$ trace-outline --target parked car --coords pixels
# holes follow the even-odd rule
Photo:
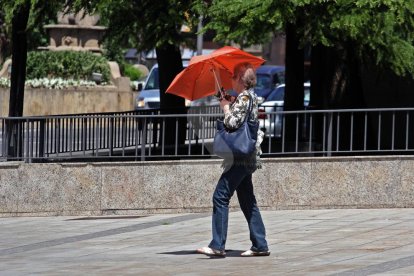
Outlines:
[[[142,90],[139,93],[136,99],[136,109],[159,108],[160,104],[159,83],[159,79],[158,66],[156,63],[151,69],[148,75]]]
[[[259,116],[260,128],[265,132],[265,136],[276,137],[281,137],[282,133],[283,114],[260,114]],[[284,110],[284,104],[285,84],[281,84],[275,89],[271,92],[266,101],[259,105],[259,112],[275,112]],[[310,83],[306,82],[304,85],[304,105],[306,108],[309,104],[310,96]]]
[[[220,104],[220,102],[216,96],[212,95],[205,97],[196,100],[190,101],[186,101],[186,106],[193,107],[213,106],[219,106]]]
[[[263,102],[277,86],[285,82],[285,66],[264,65],[259,67],[256,71],[257,83],[255,88],[255,92],[259,97],[259,102]]]
[[[160,108],[160,101],[159,78],[159,71],[158,64],[155,64],[151,69],[146,80],[142,90],[137,94],[136,101],[135,105],[136,109]],[[183,64],[184,68],[188,66],[188,62],[186,60]]]

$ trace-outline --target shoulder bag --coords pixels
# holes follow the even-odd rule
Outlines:
[[[213,150],[216,155],[223,158],[228,158],[232,157],[235,159],[243,159],[251,156],[255,150],[255,147],[257,139],[257,133],[259,126],[258,121],[252,122],[251,123],[250,118],[253,106],[252,102],[254,98],[250,96],[248,111],[241,126],[234,130],[230,130],[225,127],[223,120],[217,120],[217,131],[214,138],[213,146]]]

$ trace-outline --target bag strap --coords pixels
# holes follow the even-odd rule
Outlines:
[[[250,92],[248,90],[249,98],[249,102],[248,111],[248,115],[247,113],[244,119],[244,122],[246,122],[247,118],[251,119],[250,118],[252,111],[253,107],[252,100],[253,102],[253,98]]]

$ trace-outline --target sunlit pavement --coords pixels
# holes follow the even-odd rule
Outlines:
[[[231,212],[227,245],[227,258],[211,258],[195,253],[196,248],[208,245],[210,238],[211,214],[182,214],[118,217],[95,217],[87,219],[83,217],[36,217],[0,218],[0,275],[261,275],[414,275],[414,209],[330,209],[328,210],[300,210],[266,211],[262,212],[267,232],[267,238],[272,254],[268,257],[240,257],[240,253],[250,248],[247,225],[241,212]]]

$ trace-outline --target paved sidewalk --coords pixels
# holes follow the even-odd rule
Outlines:
[[[95,219],[83,219],[79,217],[50,217],[0,218],[0,275],[167,275],[375,275],[414,275],[414,209],[338,209],[334,210],[310,210],[262,211],[267,231],[268,240],[272,254],[268,257],[243,258],[239,256],[241,252],[248,249],[250,245],[247,226],[241,212],[231,212],[230,219],[226,258],[212,258],[194,253],[195,248],[207,245],[210,239],[210,214],[190,214],[156,215],[144,217],[102,217]]]

